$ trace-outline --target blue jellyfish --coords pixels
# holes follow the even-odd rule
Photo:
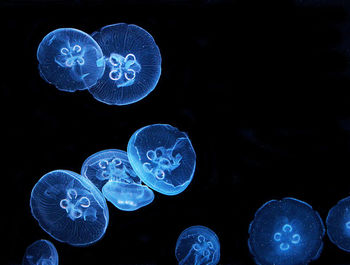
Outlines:
[[[109,215],[106,202],[101,192],[87,179],[76,173],[66,170],[55,170],[44,175],[35,185],[31,193],[30,203],[32,214],[41,227],[45,231],[58,241],[67,243],[76,246],[82,246],[91,244],[99,240],[105,234],[109,219]]]
[[[146,186],[142,184],[140,178],[136,175],[129,162],[126,151],[114,149],[110,149],[108,150],[104,150],[94,154],[87,158],[83,164],[81,171],[82,176],[86,177],[100,189],[107,200],[117,207],[118,209],[126,211],[133,211],[149,204],[154,200],[154,192]]]
[[[104,72],[105,66],[105,62],[101,48],[91,36],[79,30],[71,28],[62,28],[53,31],[45,36],[39,45],[37,52],[37,58],[39,62],[39,68],[42,78],[48,82],[55,85],[59,90],[71,92],[86,89],[96,84],[97,80],[100,79]]]
[[[219,263],[220,257],[220,245],[219,240],[216,234],[210,229],[204,226],[191,226],[183,231],[177,239],[175,251],[175,255],[180,265],[215,265]]]
[[[185,190],[192,180],[195,169],[196,161],[196,155],[190,140],[187,135],[176,128],[169,125],[161,124],[154,124],[142,128],[136,131],[131,137],[128,143],[127,152],[129,160],[135,172],[146,185],[155,190],[166,195],[175,195],[180,193]]]
[[[22,265],[58,265],[58,255],[57,251],[55,247],[50,241],[44,240],[38,240],[26,248],[25,255],[24,254]]]
[[[98,100],[104,103],[112,105],[127,105],[139,101],[150,93],[156,86],[161,74],[161,57],[159,49],[151,35],[146,31],[138,26],[122,23],[111,25],[103,27],[100,31],[92,33],[92,36],[100,46],[105,57],[106,69],[103,76],[97,83],[97,84],[89,89],[90,93]]]
[[[339,201],[335,206],[331,208],[326,219],[327,233],[330,240],[341,249],[345,251],[350,252],[350,196]]]
[[[264,204],[255,214],[255,218],[251,223],[249,229],[249,236],[248,244],[250,252],[254,256],[256,264],[265,265],[296,265],[307,264],[311,261],[317,259],[322,251],[323,245],[322,239],[325,233],[325,229],[322,221],[319,215],[309,204],[293,198],[285,198],[280,201],[272,200]]]

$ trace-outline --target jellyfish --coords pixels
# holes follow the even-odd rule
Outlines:
[[[121,210],[128,211],[133,211],[150,204],[154,198],[154,192],[146,186],[142,184],[140,178],[136,175],[129,162],[127,152],[115,149],[108,149],[96,153],[87,158],[83,164],[81,171],[81,175],[87,178],[97,186],[102,192],[106,199],[112,203],[116,207]]]
[[[129,160],[135,172],[146,185],[160,193],[167,195],[175,195],[184,191],[190,183],[194,174],[196,162],[196,155],[190,140],[187,135],[171,125],[161,124],[153,124],[142,128],[136,131],[131,137],[128,143],[127,152]]]
[[[322,239],[325,233],[325,229],[322,221],[319,215],[309,204],[293,198],[285,198],[279,201],[273,200],[266,203],[255,212],[255,217],[249,227],[249,238],[248,243],[249,249],[255,260],[256,264],[265,265],[295,265],[308,264],[310,261],[315,260],[319,257],[323,247]]]
[[[71,28],[61,28],[53,31],[45,36],[39,45],[37,52],[37,58],[39,62],[39,68],[41,76],[44,80],[51,84],[54,84],[59,90],[71,92],[87,89],[96,84],[97,80],[101,78],[105,69],[105,62],[101,48],[91,36],[80,30]]]
[[[29,246],[27,248],[24,255],[22,265],[58,265],[58,255],[57,251],[55,247],[50,241],[46,240],[37,240]]]
[[[97,83],[97,84],[89,89],[94,98],[104,103],[111,105],[127,105],[138,101],[147,96],[156,86],[160,77],[161,71],[161,57],[159,49],[151,35],[146,31],[140,27],[132,24],[118,23],[120,24],[109,25],[104,27],[99,31],[93,33],[92,36],[100,46],[104,55],[106,68],[102,78]]]
[[[345,251],[350,252],[350,196],[339,201],[335,206],[331,208],[326,219],[327,233],[329,238],[336,246]]]
[[[89,180],[74,172],[66,170],[54,170],[44,175],[35,185],[31,193],[30,203],[32,215],[38,222],[41,228],[58,241],[66,243],[75,246],[83,246],[92,244],[99,240],[105,234],[109,219],[109,215],[106,202],[101,192]]]
[[[210,229],[204,226],[198,226],[192,226],[184,230],[177,239],[175,251],[175,255],[180,265],[215,265],[219,263],[220,257],[220,245],[219,240],[216,234]]]

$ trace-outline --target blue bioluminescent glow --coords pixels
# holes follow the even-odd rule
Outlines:
[[[102,50],[93,38],[89,35],[79,30],[71,28],[62,28],[60,29],[56,29],[45,36],[39,45],[37,52],[37,58],[39,62],[39,68],[42,78],[48,82],[56,86],[59,90],[71,92],[79,90],[87,89],[96,84],[97,80],[100,79],[104,72],[105,66]]]
[[[309,204],[293,198],[285,198],[279,201],[272,200],[264,204],[255,214],[255,218],[251,223],[249,229],[249,237],[248,244],[250,252],[254,257],[257,264],[264,265],[292,265],[307,264],[311,261],[317,259],[322,251],[323,245],[322,239],[325,233],[325,229],[322,221],[319,215]]]
[[[180,265],[215,265],[219,263],[220,257],[220,245],[219,240],[216,234],[210,229],[206,227],[202,226],[191,226],[183,231],[177,239],[175,251],[175,255]]]
[[[29,246],[27,248],[25,252],[25,254],[23,258],[22,265],[58,265],[59,263],[58,254],[56,249],[54,245],[50,242],[46,240],[38,240],[33,243]]]
[[[109,201],[119,209],[126,211],[133,211],[149,204],[154,200],[154,192],[146,186],[142,184],[140,178],[136,175],[129,162],[126,151],[114,149],[107,149],[94,154],[89,157],[84,161],[81,171],[82,176],[86,177],[98,187],[106,198]]]
[[[135,172],[146,185],[160,193],[167,195],[175,195],[180,193],[185,190],[190,183],[194,174],[196,163],[196,155],[190,140],[187,135],[176,128],[169,125],[161,124],[154,124],[142,128],[136,131],[131,137],[128,143],[127,152],[129,160]]]
[[[98,100],[104,103],[112,105],[127,105],[139,101],[150,93],[156,86],[160,77],[161,71],[161,57],[159,49],[151,35],[139,26],[122,23],[110,25],[104,27],[99,31],[93,33],[92,36],[100,46],[105,57],[105,62],[106,68],[103,76],[94,87],[89,88],[90,93]]]
[[[104,234],[108,225],[109,217],[108,209],[105,199],[100,191],[96,188],[92,182],[76,173],[66,170],[55,170],[44,175],[35,185],[31,193],[30,203],[32,214],[43,230],[59,241],[78,246],[82,246],[91,244],[99,240]]]
[[[331,208],[329,212],[326,220],[327,232],[329,239],[337,246],[341,249],[345,251],[350,252],[350,196],[339,201],[335,206]]]

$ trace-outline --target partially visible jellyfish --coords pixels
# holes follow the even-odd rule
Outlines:
[[[135,172],[146,185],[160,193],[167,195],[175,195],[184,191],[190,183],[194,174],[196,162],[196,155],[190,140],[187,135],[176,128],[165,124],[154,124],[142,128],[136,131],[131,137],[128,143],[127,151],[129,160]]]
[[[49,83],[55,85],[59,90],[71,92],[79,90],[87,89],[96,84],[97,80],[100,79],[104,72],[105,66],[102,50],[93,38],[86,33],[77,29],[69,28],[61,28],[53,31],[45,36],[39,45],[37,52],[37,58],[39,62],[39,68],[42,78]]]
[[[285,198],[279,201],[272,200],[264,204],[255,214],[255,218],[251,223],[249,229],[249,236],[248,244],[250,252],[254,256],[256,264],[265,265],[295,265],[308,264],[310,261],[315,260],[320,256],[323,246],[322,240],[325,232],[323,223],[319,215],[309,204],[293,198]]]
[[[140,27],[132,24],[118,23],[120,24],[109,25],[104,27],[99,31],[93,33],[92,36],[100,46],[105,57],[106,70],[103,76],[97,83],[97,84],[89,89],[94,98],[104,103],[111,105],[127,105],[139,101],[150,93],[156,86],[160,77],[161,71],[161,57],[159,49],[151,35],[146,31]]]
[[[38,240],[26,248],[25,254],[23,258],[22,265],[58,265],[59,263],[58,255],[57,251],[55,247],[50,241],[46,240]]]
[[[202,226],[191,226],[183,231],[177,239],[175,251],[175,255],[180,265],[215,265],[219,263],[220,257],[220,245],[219,240],[216,234],[210,229],[206,227]]]
[[[329,238],[336,246],[345,251],[350,252],[350,196],[339,201],[335,206],[331,208],[329,212],[326,220],[327,232]]]
[[[119,209],[126,211],[133,211],[150,204],[154,198],[154,192],[146,186],[142,184],[140,178],[136,175],[129,162],[126,151],[114,149],[107,149],[94,154],[87,158],[84,162],[81,170],[81,174],[95,184],[102,192],[106,199]]]
[[[99,240],[105,234],[109,219],[109,215],[106,202],[101,192],[94,186],[92,182],[76,173],[66,170],[55,170],[44,175],[35,185],[31,193],[30,203],[32,214],[44,231],[45,231],[58,241],[67,243],[76,246],[83,246],[91,244]]]

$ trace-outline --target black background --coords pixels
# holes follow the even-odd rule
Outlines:
[[[6,0],[1,2],[1,107],[1,151],[5,156],[1,159],[2,199],[2,237],[6,252],[1,258],[1,264],[20,264],[26,247],[37,239],[48,239],[55,244],[62,264],[176,264],[174,252],[177,237],[185,228],[197,224],[207,226],[216,232],[221,242],[221,264],[254,264],[247,247],[248,227],[257,209],[268,200],[294,197],[310,204],[325,219],[330,208],[340,199],[349,196],[350,186],[350,69],[349,64],[350,38],[350,5],[344,1],[243,1],[133,1],[12,1]],[[66,169],[78,172],[85,158],[98,151],[109,148],[126,149],[129,138],[135,130],[151,123],[168,123],[188,133],[197,154],[197,166],[193,181],[184,192],[176,196],[167,196],[157,193],[153,204],[134,212],[121,212],[109,204],[110,222],[105,235],[98,243],[85,248],[73,247],[56,241],[43,231],[30,213],[29,200],[31,189],[41,176],[54,169]],[[52,30],[63,27],[74,27],[90,33],[106,25],[120,22],[139,25],[153,36],[162,53],[162,74],[156,89],[140,102],[126,106],[111,106],[98,102],[86,91],[71,93],[61,92],[41,79],[37,68],[36,49],[42,38]],[[315,264],[350,264],[350,255],[334,246],[325,235],[323,252]]]

